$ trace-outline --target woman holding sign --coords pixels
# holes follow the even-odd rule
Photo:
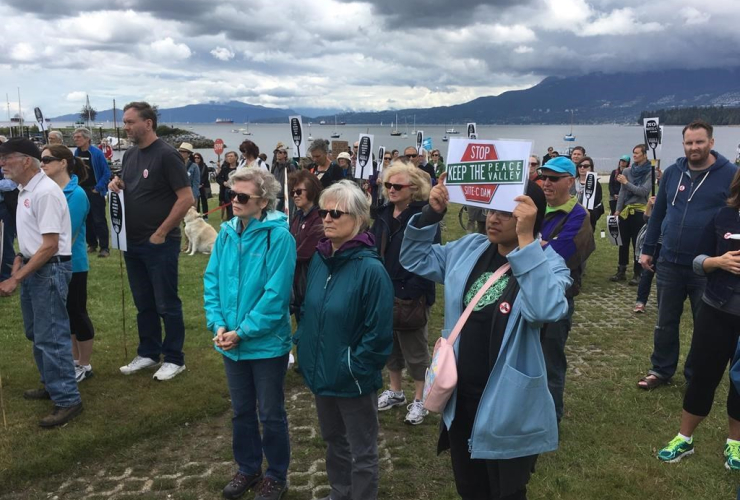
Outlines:
[[[69,148],[61,145],[52,145],[43,150],[41,159],[44,172],[62,188],[68,203],[72,228],[72,276],[69,287],[66,305],[72,334],[72,352],[75,365],[75,375],[78,383],[93,376],[91,361],[94,333],[94,328],[87,311],[87,281],[89,265],[86,247],[86,229],[85,222],[90,206],[87,196],[79,183],[87,178],[88,170],[80,158],[74,156]]]
[[[438,450],[450,449],[457,491],[463,498],[524,499],[532,467],[538,454],[556,449],[558,441],[555,406],[547,386],[546,368],[540,342],[541,324],[558,321],[568,313],[565,291],[571,284],[570,273],[562,258],[548,246],[543,247],[538,237],[547,206],[543,190],[533,182],[528,182],[527,195],[518,196],[515,211],[487,210],[486,235],[472,234],[443,246],[433,242],[450,200],[444,176],[431,191],[429,205],[411,219],[406,230],[400,257],[401,264],[411,272],[445,285],[445,315],[443,337],[447,338],[460,319],[465,307],[471,308],[467,320],[463,320],[457,345],[457,385],[444,410]],[[486,286],[490,286],[477,303],[470,303]],[[492,283],[496,271],[506,271]]]
[[[596,177],[595,190],[591,193],[586,193],[586,183],[588,176],[588,172],[594,172],[594,162],[591,157],[585,156],[577,165],[577,170],[578,176],[575,180],[575,188],[578,202],[583,205],[588,209],[587,203],[589,194],[594,197],[593,205],[593,209],[589,209],[590,222],[593,230],[595,233],[595,227],[598,220],[604,213],[604,207],[602,201],[602,188]]]

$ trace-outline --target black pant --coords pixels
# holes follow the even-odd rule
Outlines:
[[[94,339],[94,329],[87,310],[87,281],[88,271],[73,273],[69,284],[67,301],[66,306],[68,312],[71,334],[75,335],[78,341],[86,341]]]
[[[87,194],[90,205],[90,209],[86,221],[86,239],[89,247],[98,248],[105,250],[109,250],[109,237],[108,226],[106,216],[106,199],[98,193],[92,192],[92,188],[87,187],[83,189]]]
[[[458,493],[464,500],[526,500],[526,487],[537,455],[503,460],[472,459],[468,450],[468,440],[471,436],[473,424],[480,399],[467,397],[458,391],[455,419],[448,433],[453,472]]]
[[[197,201],[198,207],[197,205],[197,210],[202,214],[208,212],[208,196],[205,188],[199,188],[199,197]]]
[[[721,381],[728,363],[733,359],[740,334],[740,317],[719,310],[702,301],[696,316],[691,348],[693,374],[689,381],[683,403],[683,409],[691,414],[699,416],[707,416],[711,409],[716,389]],[[740,420],[740,396],[734,384],[730,383],[730,388],[727,400],[727,411],[729,416],[736,420]]]
[[[627,266],[629,259],[629,247],[631,240],[634,254],[639,256],[639,249],[636,248],[636,240],[639,232],[645,223],[643,216],[643,212],[636,212],[625,219],[619,217],[619,226],[622,243],[619,247],[619,266]],[[635,274],[640,274],[642,268],[639,263],[633,260],[633,269]]]

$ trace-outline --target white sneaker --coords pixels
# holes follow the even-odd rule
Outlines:
[[[427,416],[429,412],[423,407],[423,403],[420,401],[415,400],[415,401],[408,405],[407,408],[409,410],[405,418],[404,422],[413,425],[418,425],[422,423],[425,416]]]
[[[396,406],[401,406],[406,404],[406,400],[405,395],[401,392],[401,396],[397,396],[393,391],[389,389],[384,391],[378,398],[378,411],[385,411],[390,409]]]
[[[75,376],[77,383],[79,383],[86,379],[92,378],[94,374],[91,365],[83,366],[78,364],[75,368]]]
[[[289,369],[290,369],[294,366],[295,362],[295,359],[292,353],[289,353],[288,368]]]
[[[146,368],[157,366],[159,363],[155,361],[150,358],[142,357],[137,355],[129,364],[120,368],[121,373],[125,375],[129,375]]]
[[[165,362],[161,366],[153,376],[155,380],[163,381],[172,379],[177,375],[182,372],[186,369],[185,365],[177,365],[173,363],[169,363]]]

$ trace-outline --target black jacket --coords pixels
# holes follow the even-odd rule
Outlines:
[[[694,269],[697,274],[705,275],[702,267],[704,257],[720,256],[731,250],[740,250],[740,240],[730,239],[729,234],[740,234],[740,210],[730,207],[723,207],[718,211],[713,219],[705,226],[704,233],[700,240],[698,251],[700,255],[694,260]],[[706,275],[707,282],[704,294],[712,303],[722,307],[734,293],[740,293],[740,277],[722,269],[718,269]]]
[[[387,203],[377,209],[376,217],[370,232],[374,235],[376,247],[384,263],[385,268],[391,278],[394,288],[394,296],[401,299],[414,299],[424,295],[428,306],[432,305],[435,300],[435,286],[433,282],[408,271],[400,264],[399,258],[405,230],[411,217],[416,214],[421,212],[427,201],[417,201],[411,203],[401,214],[399,218],[400,224],[396,230],[392,231],[392,224],[394,205]],[[438,229],[434,242],[441,243],[441,233]]]

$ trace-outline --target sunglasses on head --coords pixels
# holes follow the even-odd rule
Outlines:
[[[303,189],[296,189],[290,191],[290,196],[292,197],[296,196],[300,196],[307,190]]]
[[[328,214],[331,218],[332,219],[338,219],[343,215],[347,214],[349,213],[334,209],[332,210],[322,209],[318,209],[318,213],[321,218],[321,219],[325,219],[327,215]]]
[[[559,180],[569,176],[562,176],[548,175],[540,174],[538,177],[539,180],[548,180],[553,183],[557,183]]]
[[[413,185],[409,184],[398,184],[386,182],[385,181],[384,186],[389,191],[392,187],[395,191],[399,191],[405,188],[411,187]]]
[[[236,201],[241,204],[246,204],[251,200],[249,199],[254,199],[261,198],[260,196],[252,195],[245,193],[239,193],[230,189],[227,194],[229,200]]]
[[[56,157],[52,156],[45,156],[41,158],[41,162],[44,164],[48,164],[55,161],[60,161],[60,159]]]

